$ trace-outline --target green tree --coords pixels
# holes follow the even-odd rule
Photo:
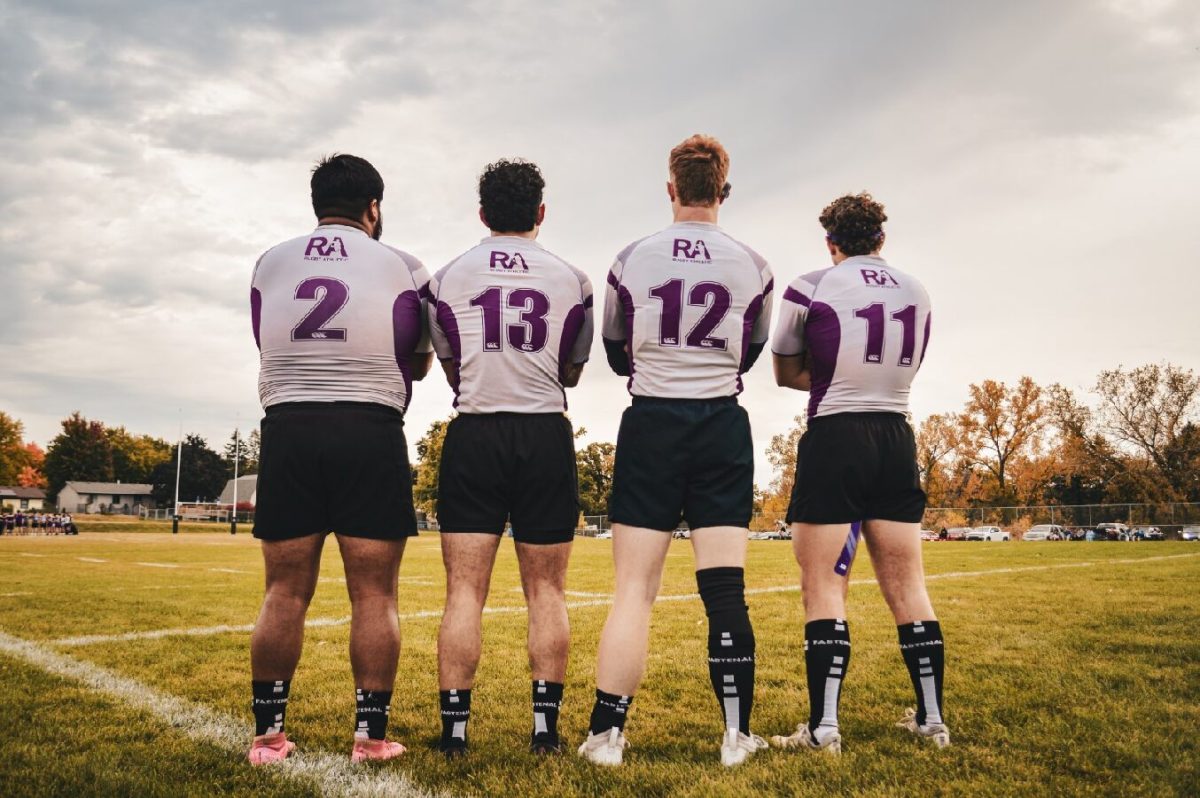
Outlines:
[[[593,442],[576,451],[577,473],[581,508],[584,515],[607,515],[611,491],[615,449],[614,444],[605,442]]]
[[[183,502],[202,501],[214,501],[219,497],[227,482],[226,464],[221,455],[209,448],[205,439],[197,435],[187,435],[182,448],[182,468],[180,474],[179,500]],[[156,467],[152,473],[153,497],[160,505],[168,506],[173,502],[176,476],[176,458],[172,457]]]
[[[0,410],[0,485],[10,486],[18,484],[18,480],[23,470],[29,463],[23,443],[24,428],[23,423]]]
[[[235,468],[235,442],[238,450],[237,457],[237,472],[238,476],[258,473],[259,468],[260,434],[256,428],[247,435],[235,429],[224,447],[223,457],[228,475],[232,479]]]
[[[67,481],[89,481],[110,482],[115,478],[112,445],[101,422],[88,420],[77,411],[62,421],[62,431],[51,442],[46,453],[44,471],[47,479],[49,495],[56,496]]]
[[[106,428],[106,434],[112,449],[114,479],[121,482],[140,483],[149,483],[156,468],[174,457],[172,445],[166,441],[147,435],[133,435],[124,426]]]
[[[436,513],[438,493],[438,484],[441,456],[447,428],[451,419],[433,421],[426,433],[416,444],[418,458],[413,490],[415,507],[431,514]]]

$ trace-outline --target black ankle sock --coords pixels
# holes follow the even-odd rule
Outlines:
[[[440,747],[443,751],[454,748],[467,748],[467,725],[470,717],[471,689],[452,689],[440,691],[440,709],[442,721],[442,732]]]
[[[820,726],[838,728],[837,716],[842,684],[847,670],[851,651],[848,625],[844,619],[826,619],[809,622],[805,627],[805,656],[810,707],[809,730],[814,731]]]
[[[356,688],[356,734],[366,734],[371,740],[381,740],[385,739],[388,723],[392,691],[372,691]]]
[[[269,733],[278,733],[283,731],[286,708],[290,687],[290,680],[281,680],[277,681],[252,681],[252,709],[255,717],[256,737]]]
[[[898,626],[900,648],[916,694],[916,717],[919,724],[944,722],[942,707],[944,668],[944,643],[939,623],[935,621],[919,621]]]
[[[592,734],[598,734],[614,727],[623,730],[625,724],[628,708],[632,701],[632,696],[621,696],[607,693],[597,689],[595,702],[591,715],[589,730]]]
[[[563,684],[534,679],[532,683],[532,704],[534,716],[534,726],[532,736],[532,741],[557,743],[558,739],[557,723],[563,696]]]
[[[719,567],[696,571],[697,584],[709,621],[708,658],[711,683],[724,717],[726,728],[737,728],[744,734],[750,734],[750,718],[754,697],[755,661],[755,639],[744,597],[744,569],[735,567]]]

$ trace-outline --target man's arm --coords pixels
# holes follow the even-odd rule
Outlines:
[[[430,370],[433,358],[433,352],[414,352],[409,359],[410,372],[411,376],[414,381],[421,381],[426,377]]]
[[[612,340],[604,337],[603,342],[607,359],[611,369],[619,376],[627,377],[631,376],[631,368],[627,348],[627,342],[623,340]]]
[[[811,391],[811,367],[806,352],[798,355],[785,356],[777,354],[772,355],[776,384],[782,387],[803,391]]]
[[[585,365],[587,364],[581,361],[580,363],[570,364],[564,367],[564,370],[562,383],[564,387],[572,388],[578,385]]]
[[[446,377],[448,383],[452,389],[457,389],[460,377],[458,367],[453,359],[448,358],[440,361],[441,365]]]

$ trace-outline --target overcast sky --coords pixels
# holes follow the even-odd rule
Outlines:
[[[722,213],[722,225],[770,259],[779,283],[828,264],[816,215],[833,196],[868,188],[888,209],[886,258],[925,281],[936,309],[931,349],[912,392],[914,417],[960,408],[971,381],[1020,377],[1087,388],[1101,368],[1166,360],[1200,370],[1200,3],[1141,0],[1102,2],[605,2],[312,2],[0,0],[0,408],[24,420],[28,436],[45,445],[70,411],[173,439],[180,423],[220,445],[236,423],[257,423],[257,355],[249,323],[248,288],[252,266],[263,249],[312,229],[308,171],[322,154],[343,150],[372,160],[385,177],[385,240],[437,268],[481,238],[474,181],[485,162],[515,155],[539,162],[548,183],[542,244],[585,270],[599,287],[616,251],[671,221],[664,186],[668,149],[694,131],[717,135],[731,151],[733,194]],[[614,440],[626,383],[608,371],[598,339],[591,364],[571,398],[571,418],[594,440]],[[761,450],[804,408],[805,395],[774,388],[765,360],[748,376],[743,402],[751,412],[763,485],[769,480]],[[407,421],[410,444],[450,409],[451,394],[439,373],[416,386]]]

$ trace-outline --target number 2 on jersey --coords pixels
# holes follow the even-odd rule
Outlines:
[[[864,356],[864,362],[870,364],[882,364],[884,345],[885,303],[874,303],[854,311],[854,316],[865,320],[867,324],[867,341]],[[901,309],[890,314],[891,319],[902,324],[902,343],[898,365],[902,367],[912,366],[915,350],[917,306],[908,305]]]
[[[345,341],[347,337],[346,328],[328,328],[324,327],[344,308],[348,300],[349,288],[345,283],[335,278],[325,277],[313,277],[304,280],[296,287],[295,300],[316,300],[316,304],[293,329],[291,335],[292,341],[324,340]]]
[[[507,307],[520,309],[519,322],[507,325],[507,339],[511,347],[525,353],[534,353],[543,350],[549,337],[547,318],[550,304],[548,297],[542,292],[535,289],[521,288],[507,292]],[[503,288],[492,285],[470,300],[470,305],[480,309],[483,320],[484,352],[500,352],[503,348],[501,337]]]
[[[688,305],[708,308],[686,337],[686,347],[712,349],[723,351],[727,349],[727,339],[710,335],[720,325],[732,303],[732,297],[728,288],[720,283],[710,282],[699,282],[693,286],[688,294]],[[660,346],[680,347],[682,306],[685,282],[681,279],[672,279],[650,290],[650,296],[661,301],[662,305],[660,320]]]

